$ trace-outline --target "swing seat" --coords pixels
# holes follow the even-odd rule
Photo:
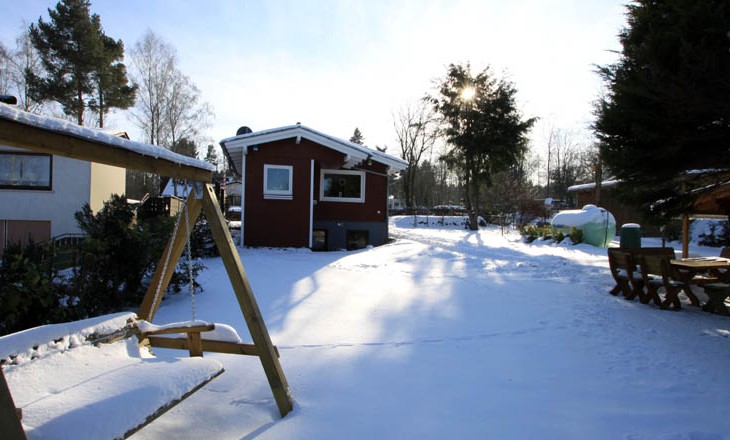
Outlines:
[[[110,343],[77,345],[82,336],[77,334],[69,336],[70,343],[54,340],[44,346],[34,345],[30,356],[17,355],[3,369],[16,407],[22,410],[22,423],[28,439],[103,438],[126,438],[196,391],[223,372],[223,367],[217,360],[198,357],[170,359],[159,359],[152,356],[146,347],[140,347],[136,337],[126,337]],[[61,344],[61,348],[53,348],[54,344]]]

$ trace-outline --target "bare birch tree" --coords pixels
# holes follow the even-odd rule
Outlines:
[[[39,75],[42,70],[42,63],[39,54],[31,42],[26,24],[22,26],[26,29],[16,38],[14,50],[7,48],[0,42],[0,93],[12,95],[18,99],[18,108],[31,113],[40,113],[43,106],[41,102],[33,100],[29,95],[29,86],[27,79],[27,72]]]
[[[394,127],[397,141],[400,147],[401,158],[408,162],[408,168],[404,171],[403,182],[403,190],[406,208],[415,208],[414,187],[419,166],[424,154],[431,150],[438,136],[437,123],[433,111],[428,103],[422,100],[418,103],[411,103],[400,109],[394,116]]]

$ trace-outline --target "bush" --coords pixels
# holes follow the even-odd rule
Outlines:
[[[572,226],[569,236],[573,244],[578,244],[583,242],[583,230]]]
[[[46,258],[47,248],[30,242],[26,247],[19,244],[9,244],[5,249],[0,270],[0,334],[7,334],[38,325],[65,319],[64,309],[59,307],[59,301],[63,293],[55,284],[57,274],[50,265],[50,259]]]
[[[553,230],[550,225],[540,225],[531,224],[527,225],[523,225],[521,228],[521,234],[525,239],[525,241],[529,243],[533,242],[536,238],[551,239],[553,236]]]
[[[139,305],[146,291],[152,274],[174,229],[175,219],[163,216],[136,222],[134,212],[123,197],[114,195],[96,215],[86,204],[75,215],[79,226],[88,236],[82,241],[80,264],[63,276],[52,268],[51,247],[32,243],[22,249],[19,245],[7,246],[0,271],[0,334],[6,334],[43,324],[75,320],[128,309]],[[190,280],[185,252],[171,279],[169,290],[178,293]],[[195,279],[203,266],[199,259],[192,258],[193,289],[201,290]],[[191,239],[192,254],[199,253],[193,245],[196,239]],[[205,242],[205,232],[201,229],[199,241]]]

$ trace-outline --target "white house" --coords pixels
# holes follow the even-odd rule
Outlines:
[[[103,202],[109,199],[112,194],[124,194],[126,190],[125,181],[126,170],[122,168],[52,155],[34,153],[22,149],[0,145],[0,257],[7,243],[14,242],[41,241],[64,234],[80,233],[73,215],[87,202],[95,213],[103,207]],[[127,138],[127,134],[116,134]]]

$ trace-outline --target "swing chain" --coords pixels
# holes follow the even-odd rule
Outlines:
[[[190,230],[189,217],[187,214],[188,211],[187,202],[186,200],[184,207],[185,218],[186,234],[187,239],[186,242],[187,265],[188,271],[189,291],[191,303],[192,320],[195,321],[196,319],[196,314],[195,291],[192,263]],[[187,184],[186,186],[186,193],[187,191]]]

